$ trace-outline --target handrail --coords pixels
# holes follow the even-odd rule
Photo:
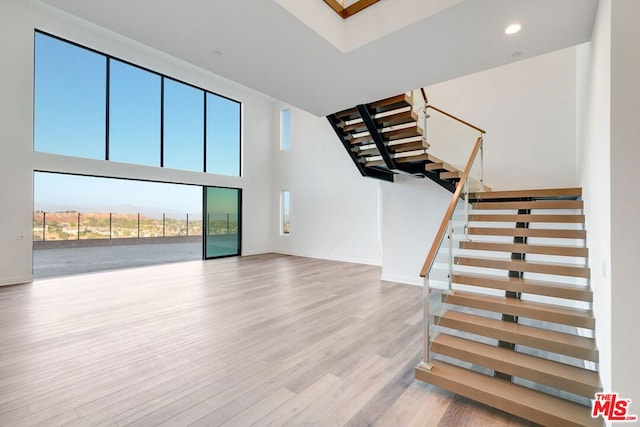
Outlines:
[[[472,167],[478,152],[483,142],[483,138],[481,134],[477,139],[468,161],[445,214],[438,230],[436,234],[436,238],[433,243],[423,265],[420,275],[422,277],[426,277],[433,264],[442,241],[443,241],[448,225],[449,221],[453,214],[459,198]]]
[[[425,89],[424,88],[420,88],[421,93],[424,101],[427,106],[429,104]]]
[[[439,112],[463,124],[476,130],[482,134],[486,134],[486,131],[463,120],[459,118],[454,115],[440,109],[432,105],[428,104],[426,105],[425,106],[425,110],[426,109],[430,108]]]

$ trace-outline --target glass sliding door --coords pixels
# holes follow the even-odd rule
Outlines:
[[[240,189],[214,187],[204,187],[204,218],[205,223],[204,256],[206,259],[219,257],[240,255],[241,247],[241,198],[242,194]]]

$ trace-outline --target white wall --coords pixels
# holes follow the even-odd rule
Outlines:
[[[418,285],[422,285],[423,281],[419,274],[427,254],[452,196],[453,195],[429,179],[401,178],[396,182],[392,184],[383,183],[383,264],[382,279],[387,280]]]
[[[473,74],[427,87],[429,102],[487,131],[485,138],[485,182],[494,189],[513,189],[569,187],[577,185],[576,156],[576,48],[572,47],[489,70]],[[434,147],[434,154],[444,151],[443,157],[446,161],[448,148]],[[468,143],[470,151],[474,141]]]
[[[282,152],[279,147],[279,128],[281,104],[273,103],[273,143],[271,148],[272,180],[271,198],[273,202],[271,226],[274,250],[280,253],[380,265],[382,245],[380,237],[379,204],[379,181],[361,176],[325,118],[315,116],[302,110],[291,108],[291,150]],[[290,218],[291,233],[287,236],[279,236],[279,199],[281,190],[290,190]]]
[[[640,308],[640,290],[637,265],[640,252],[640,229],[638,225],[638,213],[640,209],[640,197],[637,190],[637,170],[640,157],[640,108],[638,104],[640,97],[640,84],[638,80],[640,65],[640,28],[636,20],[640,13],[640,3],[636,0],[616,0],[611,2],[611,146],[610,154],[611,184],[611,342],[612,349],[611,370],[611,382],[612,390],[633,401],[631,408],[632,413],[640,416],[640,370],[637,365],[640,352]]]
[[[244,214],[243,219],[243,254],[267,252],[271,250],[270,215],[270,180],[271,170],[269,161],[271,128],[272,100],[246,88],[118,35],[44,6],[31,6],[26,2],[3,0],[0,4],[0,54],[2,58],[0,88],[0,197],[3,206],[0,224],[0,284],[18,283],[30,280],[32,269],[31,251],[32,241],[31,235],[33,203],[33,169],[63,171],[112,177],[142,178],[163,181],[236,187],[243,189]],[[243,177],[237,178],[195,173],[36,153],[32,152],[34,28],[51,33],[159,72],[243,102]]]
[[[590,47],[590,54],[587,60],[589,75],[586,99],[587,99],[583,132],[584,138],[579,151],[580,166],[579,171],[585,206],[586,226],[588,233],[587,245],[590,251],[591,285],[594,292],[594,300],[593,309],[597,320],[596,337],[600,352],[599,368],[605,390],[611,391],[611,260],[611,182],[610,149],[611,137],[610,109],[611,97],[610,89],[611,79],[611,0],[601,0],[599,6]]]

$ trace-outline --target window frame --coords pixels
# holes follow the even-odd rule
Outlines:
[[[109,69],[112,60],[125,64],[150,73],[159,76],[161,80],[160,105],[160,152],[161,157],[159,167],[164,168],[165,161],[164,156],[164,82],[166,78],[204,92],[202,117],[204,118],[203,131],[202,150],[203,156],[202,169],[195,172],[216,174],[216,171],[207,171],[206,164],[207,155],[206,150],[207,146],[206,133],[206,98],[208,94],[229,100],[239,105],[238,159],[238,175],[224,175],[241,179],[243,170],[242,166],[243,138],[243,102],[203,88],[196,85],[162,73],[95,49],[36,28],[34,32],[34,59],[37,55],[36,48],[36,33],[99,55],[105,58],[107,71],[105,90],[106,95],[105,106],[106,111],[105,118],[105,142],[104,157],[97,160],[110,161],[109,148],[109,120],[110,102],[109,98],[110,90],[110,80]],[[33,107],[35,112],[36,103],[35,92],[35,66],[33,72],[34,86]],[[148,166],[150,165],[125,162],[129,164]],[[35,152],[35,134],[32,146]],[[83,158],[79,156],[69,155],[67,156]],[[35,126],[35,115],[34,117],[34,128]],[[190,170],[180,169],[191,172]],[[40,151],[45,153],[49,151]]]
[[[287,106],[280,108],[280,151],[291,151],[291,108]]]
[[[284,189],[280,191],[280,201],[279,205],[280,207],[279,224],[280,236],[290,236],[291,232],[290,216],[291,210],[291,193],[289,189]]]

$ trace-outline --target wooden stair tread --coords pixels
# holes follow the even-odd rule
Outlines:
[[[491,319],[450,310],[439,316],[434,316],[434,322],[438,325],[471,333],[478,335],[526,346],[546,351],[598,362],[598,352],[593,339],[578,336],[519,324],[500,320]]]
[[[458,170],[454,170],[454,171],[441,172],[439,175],[441,179],[445,180],[448,179],[457,179],[461,178],[462,174],[462,172]]]
[[[348,139],[348,140],[351,145],[356,145],[366,143],[373,143],[373,139],[370,134],[366,133],[368,134],[359,137],[353,138]]]
[[[434,316],[434,324],[504,341],[564,355],[597,362],[598,358],[598,350],[593,339],[565,333],[553,331],[485,317],[449,310],[439,316]]]
[[[602,420],[598,418],[592,418],[590,408],[564,400],[499,379],[475,372],[440,361],[435,361],[431,370],[420,366],[415,369],[416,378],[479,402],[515,415],[542,425],[552,426],[591,427],[602,427]]]
[[[356,107],[353,107],[333,114],[333,117],[334,116],[338,118],[344,122],[353,120],[360,117],[359,111],[358,111]]]
[[[501,199],[520,198],[545,198],[568,197],[580,197],[582,194],[582,188],[556,188],[554,189],[543,189],[521,190],[495,191],[472,194],[473,198],[479,198],[482,200]]]
[[[458,169],[449,164],[445,162],[431,162],[433,163],[429,163],[425,164],[425,170],[430,171],[458,171]]]
[[[586,238],[586,230],[556,229],[542,229],[520,228],[504,228],[482,227],[469,227],[469,234],[476,235],[510,236],[521,237],[538,237],[559,238],[582,239]]]
[[[366,161],[365,164],[366,168],[367,167],[386,166],[386,163],[383,161],[385,160],[376,160],[372,161]]]
[[[503,276],[498,276],[475,273],[468,273],[454,273],[452,280],[455,283],[473,286],[504,290],[507,291],[549,296],[559,298],[570,299],[588,302],[593,302],[593,294],[590,288],[584,286],[572,285],[513,277]]]
[[[402,108],[413,105],[413,100],[411,96],[406,94],[402,94],[390,97],[367,104],[368,108],[374,111],[374,114],[390,111]]]
[[[584,204],[582,200],[541,200],[537,201],[506,201],[488,202],[482,201],[474,203],[472,205],[474,209],[483,210],[518,209],[582,209]]]
[[[396,153],[416,150],[425,148],[422,141],[407,142],[409,143],[400,144],[388,145],[389,151],[392,153]]]
[[[586,278],[590,278],[590,271],[589,267],[572,264],[546,262],[538,261],[516,260],[503,258],[483,257],[468,256],[458,256],[454,258],[455,264],[488,268],[535,273],[550,274]]]
[[[360,156],[371,156],[380,155],[380,153],[377,147],[373,147],[373,148],[362,149],[357,151],[356,153]]]
[[[452,294],[442,293],[442,299],[444,303],[457,305],[511,315],[579,327],[589,329],[595,329],[595,319],[592,311],[583,309],[536,302],[513,298],[501,297],[494,296],[470,292],[456,291]]]
[[[555,223],[584,223],[584,215],[580,214],[555,215],[549,214],[472,214],[468,216],[470,221],[487,222],[517,222],[530,223],[534,222]]]
[[[503,252],[518,253],[540,254],[551,255],[577,257],[588,257],[588,249],[584,247],[578,247],[554,245],[541,245],[531,244],[509,243],[491,242],[469,241],[463,241],[459,243],[461,249],[466,249]]]
[[[417,114],[411,110],[407,110],[392,114],[383,117],[379,117],[374,119],[377,124],[382,127],[394,126],[413,122],[417,122],[418,118]]]
[[[603,390],[598,373],[587,369],[569,365],[503,348],[443,333],[439,333],[432,342],[432,351],[494,370],[553,387],[592,399],[595,393]]]
[[[382,138],[388,141],[392,141],[400,139],[422,136],[424,132],[419,125],[393,130],[386,131],[381,133]]]
[[[354,134],[363,132],[367,130],[366,124],[361,120],[360,121],[346,125],[341,129],[345,132]]]

